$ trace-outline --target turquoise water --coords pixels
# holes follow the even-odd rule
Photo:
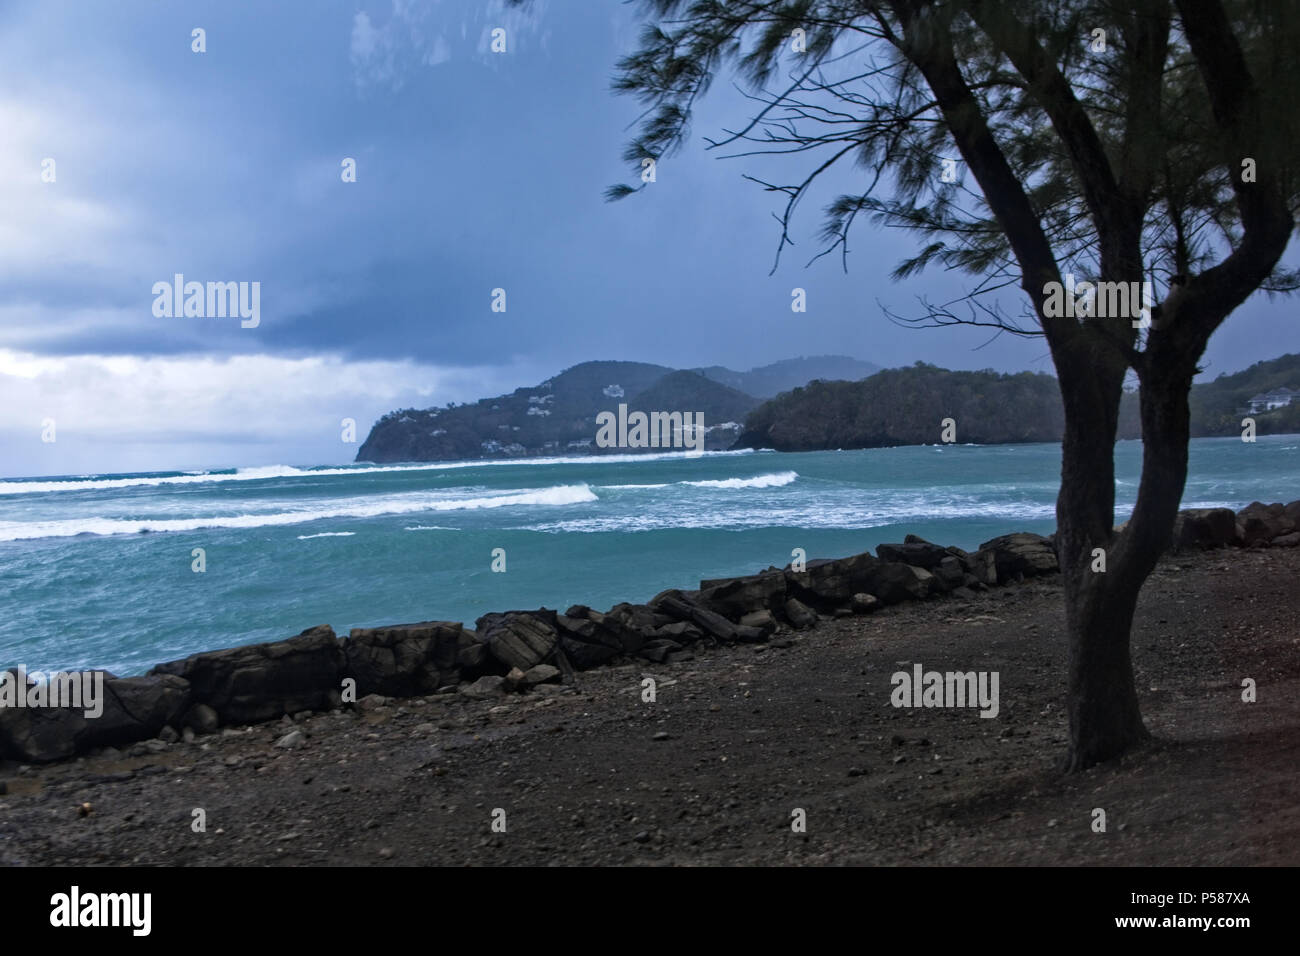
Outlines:
[[[257,468],[221,472],[67,477],[0,481],[0,665],[25,664],[30,671],[99,666],[126,675],[199,650],[278,639],[323,622],[344,633],[351,627],[435,619],[472,621],[487,611],[583,603],[604,609],[622,600],[643,601],[668,586],[696,587],[699,578],[744,573],[790,562],[792,548],[804,548],[809,558],[854,554],[910,533],[967,548],[1014,529],[1051,533],[1059,474],[1059,445],[929,446],[798,454],[763,452],[433,465]],[[1194,440],[1184,506],[1241,506],[1253,500],[1288,501],[1300,497],[1300,436],[1270,436],[1250,445],[1234,438]],[[1142,445],[1124,441],[1117,446],[1117,520],[1126,517],[1135,493]],[[505,573],[491,571],[495,548],[505,549]],[[192,571],[194,548],[205,549],[206,571]]]

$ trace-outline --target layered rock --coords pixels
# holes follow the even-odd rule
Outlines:
[[[338,700],[344,671],[344,655],[331,627],[322,624],[285,641],[252,645],[196,654],[182,660],[159,664],[148,672],[149,676],[173,675],[189,682],[194,701],[203,703],[215,710],[222,724],[259,722],[302,711],[327,709]]]

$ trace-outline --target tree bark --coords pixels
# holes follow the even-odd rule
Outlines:
[[[1127,363],[1120,354],[1088,333],[1055,356],[1067,418],[1062,447],[1062,481],[1057,503],[1058,553],[1064,578],[1068,647],[1067,705],[1071,741],[1065,760],[1066,769],[1078,770],[1120,754],[1148,736],[1141,717],[1131,663],[1129,637],[1137,596],[1145,573],[1137,577],[1129,566],[1115,562],[1111,552],[1115,502],[1113,457],[1120,401]],[[1103,549],[1106,571],[1095,570],[1097,548]]]

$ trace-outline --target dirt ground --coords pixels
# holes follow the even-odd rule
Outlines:
[[[1168,559],[1147,582],[1134,631],[1134,659],[1152,744],[1116,763],[1069,776],[1055,770],[1065,746],[1063,614],[1059,578],[1029,582],[963,600],[951,596],[823,623],[809,632],[778,631],[771,644],[697,651],[693,661],[587,671],[576,686],[482,701],[450,694],[227,731],[189,743],[159,741],[46,767],[0,767],[0,864],[263,865],[761,864],[1296,865],[1300,854],[1300,549],[1213,552]],[[1001,713],[989,720],[973,709],[893,708],[890,675],[915,663],[929,670],[998,671]],[[308,736],[295,750],[274,745],[295,727]],[[1242,702],[1242,678],[1256,681],[1258,701]],[[641,699],[645,676],[656,678],[656,702]],[[1106,832],[1093,832],[1095,807],[1106,811]],[[204,811],[207,832],[194,832],[195,809]],[[807,832],[794,832],[795,810],[803,810]]]

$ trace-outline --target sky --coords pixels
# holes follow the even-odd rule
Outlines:
[[[635,48],[639,9],[620,0],[539,0],[522,11],[496,0],[281,0],[271,3],[19,0],[0,5],[0,476],[17,476],[346,462],[356,455],[341,423],[355,420],[358,442],[386,410],[470,401],[531,385],[581,361],[614,359],[744,369],[799,355],[844,354],[892,367],[921,360],[950,368],[1051,371],[1045,343],[974,329],[901,329],[884,310],[915,314],[921,296],[940,301],[960,295],[969,281],[933,271],[896,283],[889,273],[916,241],[894,230],[859,229],[851,239],[847,273],[836,256],[812,263],[826,195],[806,204],[775,274],[778,199],[743,177],[783,178],[771,158],[721,158],[703,142],[749,117],[752,105],[727,80],[700,103],[686,148],[658,165],[654,182],[630,199],[608,204],[605,187],[632,179],[622,154],[641,110],[636,100],[609,91],[616,61]],[[1209,377],[1300,348],[1295,301],[1256,297],[1234,314],[1212,341],[1204,363]],[[162,314],[154,284],[192,281],[258,283],[258,320]],[[805,289],[807,312],[790,310],[794,288]],[[504,29],[505,52],[492,51],[493,29]],[[505,290],[505,311],[492,310],[494,289]]]

